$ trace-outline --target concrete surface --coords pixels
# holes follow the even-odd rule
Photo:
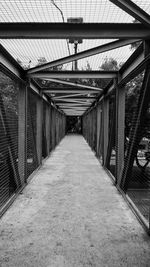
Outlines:
[[[5,214],[2,218],[0,224],[0,267],[8,266],[9,267],[69,267],[105,267],[132,266],[138,267],[150,266],[150,239],[145,232],[120,195],[86,143],[82,136],[66,136],[30,183]]]

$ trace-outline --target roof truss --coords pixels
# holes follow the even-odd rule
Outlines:
[[[43,70],[54,67],[71,62],[75,60],[79,60],[88,57],[108,51],[124,46],[128,45],[135,42],[140,41],[139,39],[129,39],[125,40],[119,40],[112,42],[99,46],[95,47],[91,49],[85,50],[85,51],[62,58],[59,59],[42,65],[32,68],[28,70],[27,71],[28,74],[34,73]]]
[[[149,27],[150,27],[150,17],[147,13],[134,3],[130,0],[108,0],[113,3],[132,16],[140,22]]]

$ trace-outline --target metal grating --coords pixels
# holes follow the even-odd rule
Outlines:
[[[54,1],[50,0],[25,0],[27,1],[21,0],[0,0],[1,7],[0,16],[0,21],[17,22],[63,22],[62,16],[58,8],[62,11],[65,23],[69,17],[83,17],[84,22],[128,22],[132,20],[132,17],[127,14],[111,3],[107,0],[63,0],[65,1],[57,0]],[[142,0],[143,4],[142,7],[144,8],[146,6],[146,2]],[[56,4],[58,7],[57,9]]]
[[[0,22],[67,22],[67,18],[72,17],[82,17],[84,22],[89,22],[116,23],[120,22],[125,23],[132,22],[133,18],[108,0],[67,0],[63,1],[59,0],[54,1],[50,0],[34,0],[30,1],[6,0],[0,0],[0,4],[2,7],[0,10]],[[68,45],[66,40],[19,40],[0,40],[1,44],[8,50],[11,55],[21,63],[23,67],[28,68],[36,66],[40,58],[44,58],[48,62],[74,53],[74,46],[69,43],[69,52],[68,49]],[[132,53],[128,46],[126,47],[111,51],[107,54],[98,55],[81,60],[78,63],[78,69],[85,69],[88,61],[92,69],[99,69],[106,56],[112,57],[118,61],[118,63],[127,61],[126,60]],[[108,40],[83,40],[83,43],[78,46],[78,51],[83,51],[108,42]],[[141,5],[144,10],[150,11],[146,0],[143,0]],[[66,69],[71,69],[73,64],[68,64],[63,66]],[[139,4],[141,1],[134,1]]]
[[[19,177],[18,168],[18,85],[11,79],[1,72],[0,73],[0,209],[4,205],[9,198],[21,185]]]
[[[135,205],[146,219],[149,220],[150,191],[150,162],[149,158],[150,144],[150,102],[146,104],[144,108],[146,108],[144,114],[144,118],[140,121],[138,118],[140,111],[140,107],[142,102],[141,98],[144,94],[142,91],[146,89],[142,87],[144,80],[144,73],[142,73],[132,80],[126,86],[126,102],[125,125],[125,170],[129,167],[130,173],[126,180],[125,186],[125,190],[127,190],[127,193],[132,200]],[[132,154],[131,159],[129,163],[127,161],[127,157],[129,157],[129,152],[132,148]],[[138,120],[139,121],[139,125],[137,129]],[[136,94],[133,93],[136,92]],[[133,148],[130,147],[133,146]]]

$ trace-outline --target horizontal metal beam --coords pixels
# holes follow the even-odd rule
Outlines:
[[[111,50],[136,42],[141,40],[137,39],[138,40],[133,39],[129,39],[127,40],[120,40],[108,43],[100,46],[94,47],[94,48],[83,51],[76,54],[71,55],[45,64],[32,68],[28,70],[27,69],[27,73],[34,73],[39,71],[44,70],[48,68],[53,67],[71,62],[77,60],[92,56],[98,54]]]
[[[68,101],[64,102],[55,102],[55,104],[61,106],[59,105],[63,106],[61,105],[65,106],[68,105],[72,106],[73,105],[77,105],[75,104],[82,106],[89,106],[94,102],[88,102],[84,101],[86,102],[74,101],[75,102],[71,101]]]
[[[65,115],[70,117],[73,116],[82,116],[84,114],[82,113],[74,113],[72,114],[67,114]]]
[[[71,106],[88,106],[88,107],[92,104],[90,103],[76,102],[72,102],[68,101],[70,102],[61,102],[63,103],[59,102],[56,102],[55,104],[62,107],[63,106],[68,106],[66,105]]]
[[[59,98],[55,97],[57,98],[52,97],[53,100],[56,101],[63,100],[61,101],[66,100],[66,101],[75,100],[85,101],[89,100],[87,101],[92,101],[96,99],[96,97],[80,97],[82,96],[78,97],[74,96],[73,97],[69,96],[71,97],[57,97]]]
[[[87,89],[78,89],[74,88],[70,89],[69,88],[67,89],[63,89],[65,88],[60,89],[56,87],[56,89],[52,88],[54,89],[46,88],[48,89],[44,88],[44,91],[42,88],[42,92],[44,93],[53,94],[57,94],[55,95],[59,94],[63,94],[62,93],[67,95],[68,93],[71,94],[69,93],[74,93],[89,94],[98,93],[102,92],[98,90],[95,90],[91,89],[93,90]]]
[[[145,25],[150,27],[150,16],[142,9],[130,0],[108,0],[113,3],[119,7],[130,15],[132,16],[140,22],[144,24]]]
[[[89,104],[83,103],[85,104],[81,103],[77,103],[73,102],[75,103],[65,102],[67,103],[56,103],[58,106],[63,107],[68,107],[66,106],[75,107],[80,107],[78,106],[83,107],[88,107],[92,104],[90,102]]]
[[[80,88],[87,90],[85,89],[98,91],[100,92],[104,90],[101,88],[96,87],[92,86],[89,86],[82,84],[75,83],[62,80],[58,79],[60,80],[56,79],[48,79],[49,81],[60,84],[66,85],[70,87],[71,85],[72,87],[72,92],[74,92],[73,90],[78,88],[82,89]],[[52,89],[50,88],[43,88],[44,92],[46,90]],[[65,87],[64,89],[62,88],[63,91],[65,89],[66,91]],[[57,88],[56,89],[57,91]]]
[[[26,75],[28,76],[26,77],[33,78],[38,78],[48,80],[52,78],[56,79],[58,78],[63,79],[73,79],[84,78],[84,79],[88,78],[105,79],[111,79],[117,77],[117,71],[45,71],[41,72],[38,72]]]
[[[62,109],[65,110],[73,110],[80,111],[84,111],[88,108],[76,107],[66,107]]]
[[[84,23],[80,24],[68,23],[0,23],[0,39],[14,39],[18,38],[25,39],[68,39],[72,38],[73,39],[80,39],[78,38],[87,39],[129,39],[127,38],[136,39],[150,39],[150,34],[149,29],[143,25],[137,25],[133,23]]]
[[[76,109],[71,108],[73,109],[68,109],[64,108],[63,111],[65,112],[69,112],[67,113],[72,112],[82,112],[80,113],[85,112],[86,108],[85,110],[83,110],[78,109],[80,110]]]
[[[87,93],[83,93],[85,94],[68,94],[51,97],[55,100],[57,99],[61,99],[74,98],[74,97],[82,99],[86,98],[89,99],[87,98],[91,99],[96,98],[94,96],[90,96],[90,94],[87,95],[89,96],[84,96],[88,94]]]

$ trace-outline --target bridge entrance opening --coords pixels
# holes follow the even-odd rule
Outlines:
[[[77,116],[67,116],[66,125],[66,132],[69,133],[75,133],[80,134],[82,133],[81,128],[81,117]]]

